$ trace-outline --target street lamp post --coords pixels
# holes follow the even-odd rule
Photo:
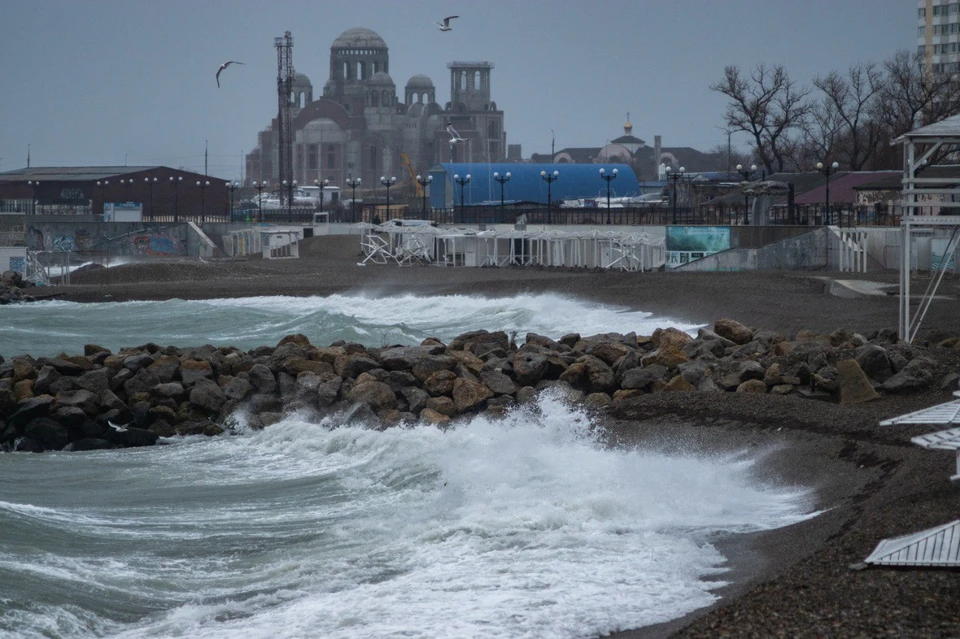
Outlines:
[[[460,222],[463,223],[465,217],[464,210],[464,199],[465,187],[471,180],[471,176],[472,175],[468,174],[463,177],[459,176],[459,174],[455,174],[454,177],[455,182],[460,185],[461,194],[460,203],[461,214],[461,218]]]
[[[831,175],[837,172],[839,165],[835,160],[830,166],[825,166],[821,161],[816,164],[817,171],[824,175],[826,178],[825,203],[824,225],[829,225],[832,220],[832,217],[830,209],[830,194],[829,187]]]
[[[422,204],[422,208],[421,215],[427,220],[426,187],[433,181],[433,176],[431,175],[424,177],[417,175],[415,179],[421,188]]]
[[[230,203],[229,220],[232,222],[234,218],[234,194],[236,190],[240,188],[240,184],[237,182],[227,182],[226,185],[230,193]]]
[[[323,212],[324,198],[324,191],[325,187],[329,185],[329,179],[322,180],[316,179],[313,181],[319,190],[319,211],[322,215]]]
[[[390,217],[390,187],[396,183],[396,178],[394,177],[386,178],[385,176],[381,176],[380,181],[386,188],[386,212],[385,214],[386,220],[383,220],[383,222],[389,221]]]
[[[749,181],[749,177],[757,170],[757,165],[751,165],[749,170],[742,168],[744,167],[740,163],[736,167],[737,172],[741,175],[744,181]],[[744,192],[744,225],[750,225],[748,203],[749,194]]]
[[[178,223],[179,219],[179,197],[178,188],[183,179],[182,176],[175,178],[171,176],[168,180],[173,184],[175,192],[175,202],[174,223]]]
[[[504,184],[511,179],[511,173],[509,172],[501,176],[497,171],[493,175],[496,182],[500,184],[501,197],[500,216],[500,222],[503,223],[505,214],[504,209]]]
[[[205,223],[205,191],[208,186],[209,188],[210,182],[208,181],[197,181],[196,184],[201,190],[201,224]]]
[[[361,183],[361,177],[355,178],[347,177],[346,184],[352,189],[351,210],[351,215],[353,223],[357,222],[355,206],[356,208],[356,189]]]
[[[31,214],[36,214],[36,192],[41,182],[34,180],[28,180],[28,185],[31,186]]]
[[[262,203],[262,192],[267,186],[267,181],[258,182],[254,180],[253,185],[254,189],[258,192],[258,220],[261,224],[263,222]]]
[[[606,182],[607,188],[607,224],[611,225],[610,198],[611,181],[617,177],[618,171],[615,167],[609,176],[605,174],[605,169],[601,168],[599,171],[600,177]]]
[[[105,202],[105,189],[109,182],[108,180],[100,181],[99,180],[95,183],[100,190],[101,200],[101,215],[106,215]]]
[[[676,171],[675,171],[668,167],[666,175],[673,183],[673,193],[672,216],[672,224],[677,225],[678,223],[677,203],[678,195],[678,182],[683,176],[685,172],[685,167],[681,167]]]
[[[153,190],[154,186],[157,182],[157,177],[151,178],[145,176],[144,181],[148,186],[149,194],[149,205],[150,217],[153,218]]]
[[[548,208],[547,223],[552,225],[552,198],[551,189],[552,183],[559,178],[559,171],[554,170],[552,174],[548,174],[546,171],[541,171],[540,175],[543,180],[547,182],[548,186]]]
[[[124,197],[125,201],[129,202],[130,200],[129,194],[130,190],[130,186],[132,185],[133,181],[132,179],[126,179],[128,180],[121,179],[120,183],[124,188]]]
[[[282,185],[287,195],[288,223],[293,221],[292,205],[293,203],[293,194],[294,190],[297,186],[297,181],[295,180],[288,184],[287,180],[283,180]]]

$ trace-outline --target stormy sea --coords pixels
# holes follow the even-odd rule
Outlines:
[[[171,438],[163,446],[106,451],[0,454],[0,637],[590,637],[670,620],[714,602],[728,562],[714,545],[723,537],[785,526],[815,515],[811,491],[805,487],[764,484],[752,472],[760,453],[682,454],[608,445],[589,413],[550,392],[496,420],[479,415],[445,430],[413,424],[378,431],[330,418],[320,420],[294,414],[263,430],[246,429],[242,416],[232,436]],[[0,356],[79,354],[87,343],[114,349],[148,343],[182,346],[210,344],[245,348],[276,344],[285,334],[303,333],[317,346],[343,340],[374,346],[417,343],[430,336],[446,341],[467,330],[486,329],[560,337],[566,333],[650,332],[666,325],[694,333],[696,325],[553,295],[491,299],[465,296],[368,298],[351,296],[82,304],[46,302],[0,307]]]

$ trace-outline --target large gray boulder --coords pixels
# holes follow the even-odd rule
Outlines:
[[[56,396],[56,404],[58,407],[69,406],[78,407],[88,415],[94,416],[98,414],[100,405],[98,395],[86,390],[80,389],[81,390],[62,392]]]
[[[391,409],[396,408],[397,404],[397,399],[395,394],[391,388],[385,383],[377,381],[368,381],[356,384],[347,396],[347,400],[354,403],[360,403],[365,404],[374,410]]]
[[[74,382],[77,387],[99,395],[110,388],[111,372],[105,368],[90,370],[75,378]]]
[[[67,445],[69,437],[67,428],[52,419],[44,417],[40,417],[30,421],[24,428],[24,435],[40,443],[45,450],[59,450]]]
[[[275,392],[278,386],[275,376],[268,366],[261,364],[255,364],[248,372],[248,379],[255,393],[261,393],[266,394]]]
[[[524,386],[534,386],[543,376],[546,371],[549,364],[548,359],[545,355],[531,350],[517,352],[513,360],[513,368],[515,377],[518,383]]]
[[[665,366],[659,365],[650,365],[652,366],[631,369],[624,374],[620,385],[622,389],[633,389],[646,390],[653,383],[657,381],[662,381],[668,370]]]
[[[492,391],[499,395],[512,395],[516,393],[518,386],[508,375],[496,370],[486,370],[480,372],[480,381]]]
[[[212,380],[207,378],[198,378],[194,383],[189,395],[189,400],[191,405],[209,413],[216,413],[223,405],[227,399],[221,388]]]
[[[892,368],[886,349],[876,344],[868,344],[858,349],[855,360],[862,371],[870,378],[879,382],[884,382],[894,374]]]
[[[714,332],[719,336],[729,340],[735,344],[742,345],[749,343],[753,340],[753,331],[748,327],[732,319],[726,318],[721,318],[715,323]]]

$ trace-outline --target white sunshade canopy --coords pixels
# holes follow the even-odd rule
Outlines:
[[[947,567],[960,567],[960,519],[946,524],[900,537],[882,540],[875,549],[864,561],[868,564],[882,566]]]

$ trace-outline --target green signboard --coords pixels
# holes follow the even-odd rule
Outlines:
[[[668,226],[666,237],[666,266],[671,269],[711,254],[730,249],[730,228],[726,226]]]

